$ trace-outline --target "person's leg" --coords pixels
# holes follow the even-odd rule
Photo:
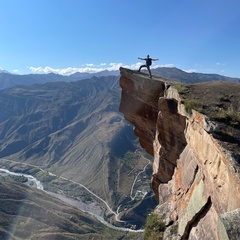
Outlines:
[[[149,66],[147,66],[148,71],[149,73],[149,77],[152,78],[152,76],[151,71]]]
[[[142,67],[146,67],[146,65],[141,65],[138,71],[140,72],[140,71]]]

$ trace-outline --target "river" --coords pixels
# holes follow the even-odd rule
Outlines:
[[[9,171],[10,170],[0,168],[0,175],[2,176],[6,175],[23,176],[29,180],[24,184],[31,186],[32,186],[38,189],[43,190],[43,186],[40,181],[39,181],[34,177],[31,175],[21,173],[17,173]]]
[[[0,168],[0,175],[3,176],[9,175],[22,176],[28,179],[28,180],[25,184],[36,188],[45,192],[55,197],[60,199],[64,202],[70,205],[75,207],[84,212],[89,214],[94,217],[103,224],[109,227],[110,228],[121,231],[130,232],[143,232],[143,230],[142,229],[138,230],[134,230],[129,228],[117,227],[107,222],[104,218],[99,215],[98,215],[91,211],[89,211],[89,206],[86,204],[80,201],[75,200],[67,197],[61,194],[57,194],[52,192],[45,191],[41,182],[31,175],[21,173],[17,173],[9,171],[10,170]],[[95,212],[99,210],[98,209],[96,210],[95,208]],[[94,206],[91,206],[91,208],[94,208]],[[100,211],[99,214],[101,214]]]

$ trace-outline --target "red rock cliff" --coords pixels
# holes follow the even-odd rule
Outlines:
[[[211,133],[215,130],[216,126],[208,117],[193,110],[191,116],[187,113],[177,90],[165,79],[156,77],[149,79],[147,75],[126,69],[120,68],[121,75],[120,84],[122,91],[120,110],[128,121],[135,126],[135,133],[139,140],[142,147],[149,153],[154,156],[152,183],[153,188],[159,203],[155,212],[167,227],[164,233],[164,239],[240,239],[240,228],[238,224],[240,217],[240,179],[230,153],[222,147],[221,142],[214,139]]]

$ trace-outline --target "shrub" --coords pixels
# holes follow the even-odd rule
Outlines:
[[[180,83],[176,83],[175,85],[174,83],[174,87],[177,89],[178,93],[183,95],[189,92],[191,85]]]
[[[145,240],[153,240],[151,239],[157,240],[157,239],[161,240],[163,237],[163,232],[164,232],[166,227],[164,222],[162,220],[158,219],[156,214],[152,214],[148,216],[145,228],[144,237]]]
[[[10,176],[14,181],[24,183],[28,181],[28,178],[22,175],[23,176],[10,175]]]
[[[199,111],[203,110],[201,105],[200,102],[188,95],[189,92],[192,85],[180,83],[177,83],[174,85],[180,95],[183,95],[183,101],[185,108],[186,112],[191,115],[192,113],[192,109]]]
[[[236,127],[240,125],[240,108],[234,108],[233,105],[230,105],[227,110],[220,108],[218,108],[215,116],[215,119],[230,125],[234,127],[234,126]]]
[[[196,100],[192,98],[188,98],[184,100],[184,104],[186,112],[191,115],[192,113],[192,109],[193,109],[197,111],[201,111],[201,107],[200,103]]]

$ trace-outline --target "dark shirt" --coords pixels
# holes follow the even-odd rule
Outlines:
[[[147,66],[151,66],[152,62],[152,60],[153,59],[149,58],[144,59],[146,60],[146,64]]]

